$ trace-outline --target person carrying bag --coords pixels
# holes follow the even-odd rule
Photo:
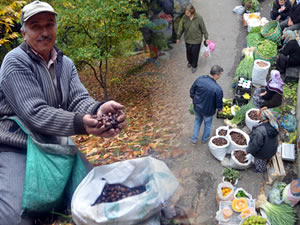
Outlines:
[[[13,121],[18,124],[18,125],[27,136],[27,152],[25,178],[23,198],[22,199],[22,214],[30,214],[47,212],[60,207],[63,203],[63,197],[71,198],[76,188],[84,177],[87,175],[87,171],[80,157],[76,146],[69,137],[64,140],[65,143],[58,143],[62,138],[58,136],[56,141],[51,140],[52,143],[46,143],[42,136],[36,136],[16,117],[7,117],[0,119],[3,120],[8,119]]]

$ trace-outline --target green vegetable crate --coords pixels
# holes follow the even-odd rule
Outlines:
[[[232,119],[234,117],[231,112],[232,103],[228,104],[230,103],[223,103],[223,108],[222,112],[217,111],[216,117],[218,118],[225,119]]]

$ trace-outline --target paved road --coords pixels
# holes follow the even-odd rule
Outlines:
[[[183,40],[179,45],[173,45],[173,48],[170,52],[171,56],[169,60],[161,65],[164,70],[168,70],[167,76],[176,84],[176,92],[172,93],[181,110],[184,125],[183,132],[183,138],[180,142],[180,147],[184,149],[186,153],[175,159],[165,159],[168,165],[177,177],[180,182],[180,187],[175,195],[176,206],[181,208],[190,216],[183,224],[206,225],[213,225],[218,223],[215,219],[215,214],[218,208],[216,201],[216,189],[222,178],[221,174],[223,169],[220,163],[210,153],[207,144],[201,144],[199,143],[195,146],[188,141],[192,133],[194,118],[187,110],[191,101],[189,94],[189,90],[193,82],[199,75],[208,74],[212,65],[217,64],[224,68],[224,74],[218,82],[224,90],[224,97],[231,98],[233,95],[231,86],[235,70],[240,61],[241,51],[245,46],[245,37],[247,33],[246,28],[242,26],[242,17],[231,12],[235,6],[241,4],[241,0],[228,0],[224,1],[216,0],[192,0],[191,2],[195,7],[197,12],[203,16],[209,35],[209,39],[216,41],[217,48],[209,59],[200,59],[197,72],[194,75],[186,66],[185,48]],[[252,172],[250,169],[245,171],[241,171],[241,178],[237,186],[242,187],[255,197],[259,194],[260,188],[260,183],[264,182],[264,178],[262,174]],[[214,118],[212,129],[212,134],[218,126],[224,125],[223,120]],[[263,7],[269,5],[271,1],[265,0],[262,4]],[[202,135],[202,128],[199,134]]]

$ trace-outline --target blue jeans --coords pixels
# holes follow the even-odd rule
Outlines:
[[[202,142],[207,142],[210,136],[211,127],[213,118],[213,116],[204,116],[196,112],[194,112],[195,114],[195,120],[194,127],[193,131],[192,142],[196,143],[198,138],[199,133],[202,122],[204,121],[204,129],[202,138]]]

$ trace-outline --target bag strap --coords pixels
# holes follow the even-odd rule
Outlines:
[[[6,116],[1,118],[0,117],[0,121],[6,120],[10,120],[16,122],[25,134],[27,134],[27,142],[29,141],[33,143],[39,147],[41,149],[46,152],[53,154],[54,154],[75,155],[77,148],[77,147],[71,139],[69,136],[66,144],[52,143],[44,143],[31,132],[20,120],[18,117],[14,116]]]
[[[22,122],[20,122],[20,121],[17,117],[13,116],[10,117],[6,116],[1,118],[0,119],[1,121],[8,120],[10,120],[16,122],[22,130],[22,131],[28,135],[32,135],[31,134],[24,126]]]

